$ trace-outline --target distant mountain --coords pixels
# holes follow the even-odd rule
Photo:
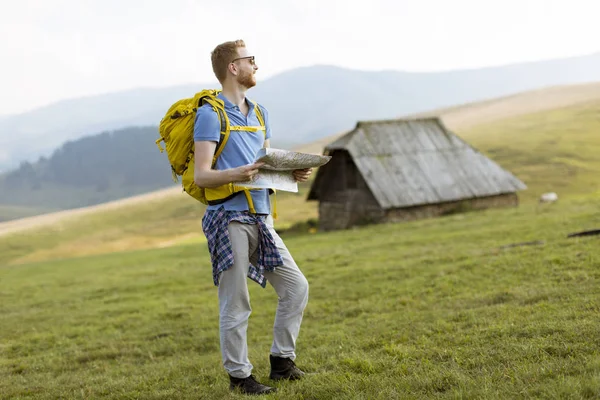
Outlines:
[[[309,142],[352,127],[357,119],[374,119],[387,118],[507,95],[541,87],[595,81],[600,81],[600,53],[593,55],[480,69],[430,73],[414,73],[393,71],[367,72],[327,66],[306,67],[285,72],[261,82],[248,95],[269,108],[274,134],[273,144],[282,147]],[[101,132],[131,126],[156,126],[170,105],[179,98],[190,96],[204,87],[217,87],[215,82],[206,84],[193,84],[162,88],[146,88],[62,101],[30,112],[0,118],[0,172],[23,161],[34,161],[40,156],[49,156],[53,150],[66,141]]]

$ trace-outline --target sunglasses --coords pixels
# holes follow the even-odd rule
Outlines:
[[[249,60],[251,65],[256,65],[255,62],[255,57],[253,56],[248,56],[246,57],[242,57],[234,59],[231,61],[232,63],[239,60],[247,59]]]

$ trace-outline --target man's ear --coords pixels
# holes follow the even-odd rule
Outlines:
[[[234,63],[230,63],[228,66],[228,69],[233,75],[237,75],[238,74],[237,67]]]

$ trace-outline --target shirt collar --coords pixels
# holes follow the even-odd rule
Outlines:
[[[226,109],[234,109],[239,110],[239,108],[225,97],[222,92],[218,94],[218,98],[222,100],[223,100],[225,108]],[[246,96],[245,100],[249,108],[249,112],[252,112],[254,109],[254,105]]]

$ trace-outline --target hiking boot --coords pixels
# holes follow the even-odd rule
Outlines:
[[[262,384],[257,381],[252,374],[248,378],[237,378],[230,376],[230,388],[232,391],[238,388],[241,390],[241,393],[246,394],[256,395],[265,394],[271,393],[276,391],[276,388],[270,387]]]
[[[270,379],[275,380],[281,380],[285,379],[290,380],[297,380],[302,378],[305,374],[303,371],[296,367],[294,361],[289,358],[283,358],[270,355],[271,370],[270,375]]]

